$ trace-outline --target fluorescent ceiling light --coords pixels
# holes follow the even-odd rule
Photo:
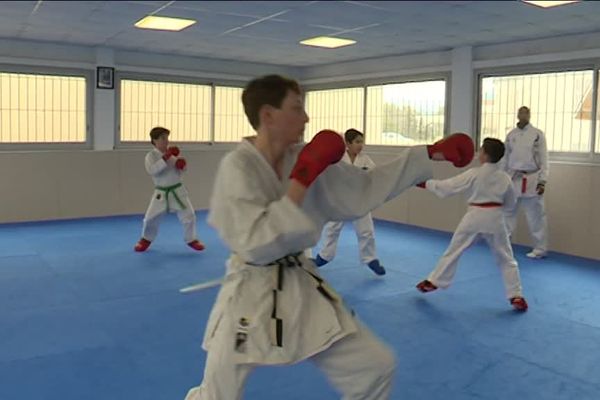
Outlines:
[[[304,40],[299,43],[309,46],[327,48],[331,49],[336,48],[342,47],[355,44],[357,41],[352,40],[334,37],[320,36],[321,37],[316,37]]]
[[[545,8],[549,8],[563,5],[575,3],[579,2],[579,0],[565,1],[533,1],[523,0],[523,2],[540,7]]]
[[[146,29],[162,30],[173,31],[180,31],[196,23],[196,21],[194,20],[179,18],[157,16],[153,15],[149,15],[136,22],[135,25],[137,28]]]

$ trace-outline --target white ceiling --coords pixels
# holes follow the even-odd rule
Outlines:
[[[449,49],[466,45],[480,45],[589,32],[600,31],[600,2],[588,1],[546,10],[515,1],[147,1],[1,1],[0,6],[0,38],[44,41],[150,52],[256,62],[292,66],[310,66],[369,58]],[[199,22],[182,32],[164,32],[141,30],[132,25],[147,14],[193,18]],[[316,35],[332,35],[357,40],[359,44],[334,50],[311,48],[299,45],[299,41]]]

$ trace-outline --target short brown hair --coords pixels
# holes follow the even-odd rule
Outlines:
[[[163,127],[155,127],[150,130],[151,143],[154,144],[154,141],[158,139],[163,135],[167,135],[167,137],[170,133],[170,131],[169,130]]]
[[[518,110],[518,112],[523,111],[528,111],[526,112],[530,113],[530,108],[526,106],[521,106]]]
[[[252,80],[248,83],[242,94],[242,101],[245,113],[251,125],[255,130],[260,126],[259,115],[262,106],[269,105],[276,108],[280,108],[285,97],[290,90],[298,94],[302,93],[300,86],[295,80],[283,77],[279,75],[269,75]]]
[[[344,135],[346,143],[351,143],[358,137],[364,137],[364,134],[356,129],[352,128],[346,131]]]
[[[485,154],[487,154],[491,163],[496,163],[501,160],[504,155],[505,151],[505,146],[503,142],[497,139],[493,138],[484,139],[482,147]]]

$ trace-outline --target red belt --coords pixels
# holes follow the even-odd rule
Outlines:
[[[484,208],[492,208],[501,207],[504,205],[501,203],[492,202],[489,202],[485,203],[470,203],[470,206],[472,206]]]
[[[538,170],[530,171],[518,171],[521,175],[522,173],[521,180],[522,178],[521,185],[521,193],[526,193],[527,189],[528,182],[526,174],[527,175],[539,171],[539,168]]]

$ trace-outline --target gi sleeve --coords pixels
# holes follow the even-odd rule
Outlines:
[[[476,174],[476,169],[473,168],[451,178],[443,180],[435,180],[431,179],[426,182],[426,188],[440,198],[445,198],[468,190],[473,184]]]
[[[147,154],[145,158],[145,167],[148,174],[152,176],[156,176],[165,170],[169,166],[166,162],[162,157],[158,157],[157,153],[153,151]]]
[[[537,145],[534,150],[535,152],[534,156],[539,166],[540,170],[539,175],[538,182],[545,184],[547,180],[549,173],[548,153],[547,146],[547,142],[544,134],[540,131],[538,136]]]
[[[377,166],[370,170],[363,170],[345,163],[338,163],[328,167],[317,179],[310,188],[304,203],[304,208],[311,210],[310,214],[315,215],[318,221],[330,221],[351,220],[361,217],[395,197],[399,195],[407,189],[432,177],[432,163],[429,157],[425,146],[399,149],[399,154],[391,161]]]

